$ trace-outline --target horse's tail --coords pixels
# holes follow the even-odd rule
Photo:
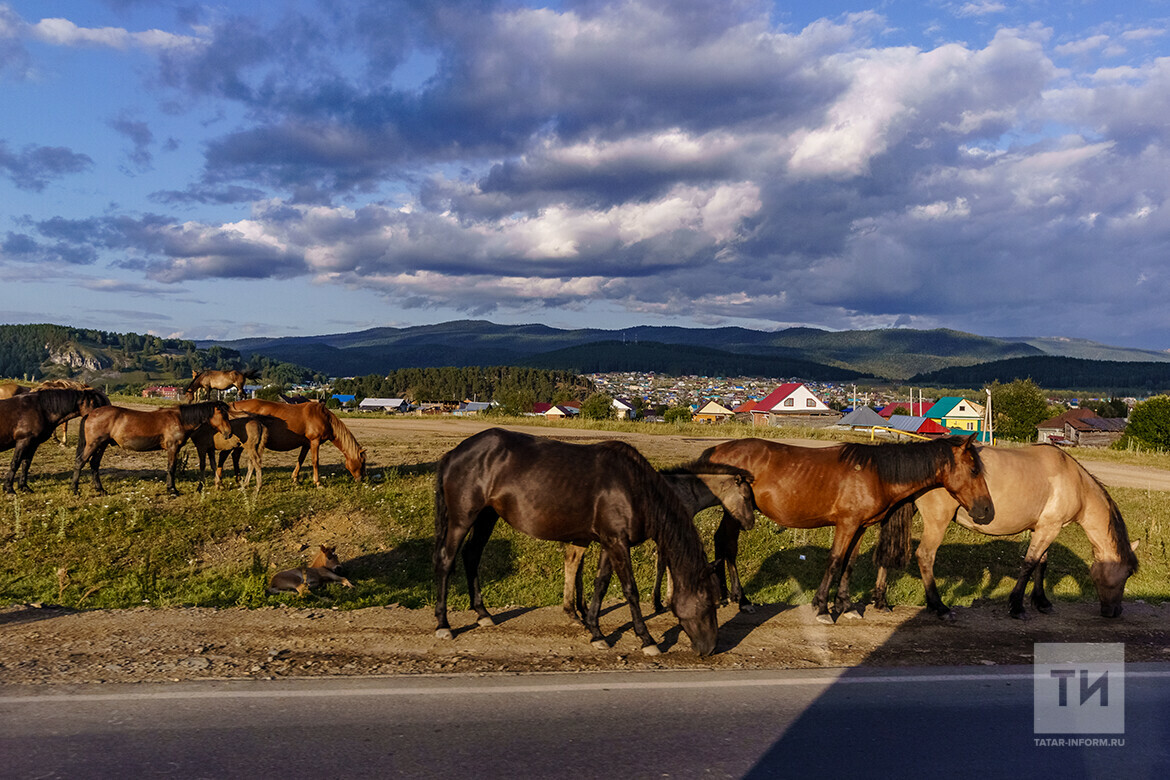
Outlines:
[[[433,555],[433,562],[437,569],[441,552],[445,548],[449,522],[449,515],[445,499],[444,482],[443,477],[447,460],[445,455],[440,461],[436,470],[434,510],[435,540]]]
[[[874,561],[877,566],[889,569],[904,568],[909,564],[911,557],[911,536],[912,522],[916,509],[914,501],[905,501],[890,511],[879,526],[877,543],[874,548]]]

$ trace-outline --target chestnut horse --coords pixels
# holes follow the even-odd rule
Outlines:
[[[698,461],[659,471],[681,501],[687,514],[692,517],[707,508],[720,506],[745,528],[754,527],[754,506],[751,487],[752,476],[741,469],[720,464]],[[583,597],[582,565],[588,547],[576,544],[567,544],[564,551],[564,576],[563,609],[572,622],[583,623],[582,617],[585,613]],[[653,605],[656,613],[664,611],[662,596],[662,583],[666,568],[666,559],[660,555],[655,557],[657,569],[653,593]]]
[[[439,460],[435,486],[435,516],[436,636],[444,640],[452,637],[447,615],[448,582],[461,546],[471,603],[481,627],[495,624],[483,602],[478,571],[480,559],[497,520],[502,518],[517,530],[539,539],[585,545],[599,541],[602,551],[593,595],[584,619],[595,647],[608,647],[598,625],[601,601],[616,570],[629,606],[634,629],[646,654],[655,655],[660,650],[643,622],[629,548],[652,537],[671,570],[675,585],[671,606],[699,656],[713,652],[717,637],[717,595],[713,567],[707,562],[693,521],[662,476],[632,446],[615,440],[592,444],[574,444],[493,428],[464,440]]]
[[[209,458],[214,472],[214,484],[217,489],[221,486],[223,467],[230,454],[232,459],[235,478],[238,484],[240,455],[246,451],[248,458],[247,474],[240,488],[245,490],[255,473],[256,479],[255,496],[259,492],[262,482],[262,455],[268,435],[267,423],[271,418],[234,411],[230,413],[231,436],[225,436],[209,423],[202,425],[192,433],[191,440],[196,449],[199,460],[199,473],[201,481]]]
[[[73,492],[77,495],[81,468],[88,462],[91,468],[93,485],[99,494],[106,494],[100,480],[99,470],[102,457],[108,446],[114,444],[127,450],[139,452],[163,450],[167,453],[166,483],[168,492],[176,496],[175,478],[178,462],[178,452],[196,428],[205,423],[209,423],[225,436],[230,436],[229,409],[225,403],[217,401],[143,411],[116,406],[106,406],[95,410],[83,419],[80,429],[72,485]]]
[[[18,488],[28,492],[27,477],[33,456],[40,445],[51,437],[56,427],[68,420],[109,404],[108,398],[97,390],[46,389],[17,395],[0,401],[0,451],[14,449],[12,464],[5,480],[4,489],[6,493],[14,493],[13,484],[19,468]]]
[[[737,466],[754,475],[753,492],[757,508],[779,525],[792,528],[835,527],[828,567],[812,602],[821,623],[833,623],[827,598],[834,577],[841,572],[835,607],[838,613],[858,616],[850,601],[848,582],[859,541],[867,527],[884,519],[896,506],[931,489],[943,487],[958,499],[978,523],[990,523],[995,514],[973,437],[954,436],[921,443],[843,444],[825,447],[796,446],[754,438],[732,440],[705,450],[698,459]],[[735,564],[740,524],[726,514],[716,535],[716,558],[726,560],[731,594],[743,605],[751,604],[743,594]]]
[[[244,387],[247,380],[255,378],[255,371],[249,370],[244,372],[233,370],[229,371],[213,370],[196,371],[192,368],[192,379],[184,391],[187,403],[193,402],[200,390],[206,390],[209,399],[211,390],[217,390],[222,392],[230,388],[235,388],[239,399],[244,399]]]
[[[954,616],[940,598],[933,574],[935,555],[952,520],[965,528],[994,536],[1014,535],[1030,529],[1031,537],[1016,584],[1009,597],[1010,614],[1018,619],[1025,616],[1023,597],[1029,579],[1035,576],[1031,599],[1034,607],[1044,614],[1053,608],[1043,589],[1048,549],[1064,525],[1079,523],[1092,546],[1094,561],[1089,571],[1095,583],[1103,617],[1116,617],[1122,613],[1121,603],[1127,578],[1137,571],[1136,542],[1131,545],[1121,511],[1101,483],[1067,453],[1048,443],[1022,449],[979,448],[986,482],[996,509],[994,520],[980,524],[945,490],[930,491],[915,500],[925,526],[916,552],[929,609],[945,619]]]
[[[320,487],[319,468],[319,447],[321,442],[330,441],[343,453],[347,471],[359,482],[365,477],[365,453],[344,423],[320,401],[292,404],[253,399],[234,402],[231,406],[233,410],[275,418],[265,422],[268,432],[265,449],[284,452],[299,449],[298,459],[292,475],[294,485],[299,479],[299,474],[307,453],[311,453],[311,460],[314,484]]]

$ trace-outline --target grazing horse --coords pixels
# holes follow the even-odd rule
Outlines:
[[[298,404],[289,404],[255,399],[233,402],[232,410],[275,418],[265,422],[268,432],[265,449],[283,452],[300,449],[292,477],[294,484],[299,481],[299,474],[307,453],[311,453],[311,460],[314,484],[320,487],[319,468],[319,446],[321,442],[332,441],[344,455],[346,468],[359,483],[365,477],[365,453],[342,420],[330,411],[323,402],[314,401]]]
[[[237,390],[237,398],[244,399],[244,387],[247,380],[255,378],[256,371],[248,370],[243,372],[234,370],[229,371],[213,370],[196,371],[192,368],[192,379],[184,391],[186,402],[192,403],[200,390],[206,390],[209,399],[211,390],[217,390],[221,392],[233,387]]]
[[[688,516],[693,517],[706,508],[720,506],[745,528],[754,527],[754,507],[751,486],[752,476],[741,469],[720,464],[696,461],[671,468],[660,472],[681,501]],[[567,544],[564,551],[564,581],[563,609],[572,622],[583,623],[582,616],[586,613],[583,598],[582,566],[587,547],[576,544]],[[653,592],[653,605],[656,613],[664,611],[662,596],[662,583],[666,568],[666,559],[658,554],[656,577]]]
[[[859,542],[866,527],[884,519],[897,505],[936,487],[944,487],[968,510],[977,523],[990,523],[994,516],[993,503],[982,475],[982,468],[974,437],[955,436],[921,443],[846,444],[823,447],[806,447],[753,438],[733,440],[705,450],[698,459],[738,466],[753,475],[753,492],[757,508],[779,525],[792,528],[835,526],[828,567],[813,600],[818,622],[833,623],[828,604],[830,586],[839,569],[841,573],[835,606],[839,614],[859,616],[850,603],[848,581]],[[735,564],[740,526],[726,515],[716,535],[716,557],[728,563],[728,578],[732,597],[746,605]]]
[[[30,388],[16,382],[5,382],[0,384],[0,400],[9,399],[13,397],[31,392]]]
[[[634,629],[647,655],[660,652],[642,617],[629,547],[653,538],[671,570],[675,585],[671,606],[697,653],[706,656],[714,650],[717,637],[717,595],[712,566],[706,561],[698,533],[677,496],[657,471],[630,445],[614,440],[584,446],[493,428],[466,439],[442,457],[437,468],[435,494],[436,637],[452,638],[447,616],[447,584],[461,546],[471,603],[481,627],[495,624],[483,602],[477,566],[497,520],[501,517],[517,530],[539,539],[587,545],[598,541],[603,549],[593,595],[584,619],[595,647],[608,647],[598,625],[601,601],[616,570],[629,606]]]
[[[341,565],[336,553],[335,547],[321,545],[317,554],[308,567],[280,571],[273,575],[266,592],[271,595],[293,591],[304,597],[311,590],[326,582],[339,582],[345,587],[350,588],[354,587],[348,579],[341,575]]]
[[[49,438],[58,425],[77,416],[88,414],[95,409],[109,404],[108,398],[97,390],[47,389],[39,391],[21,394],[0,401],[0,451],[14,449],[12,464],[4,482],[5,493],[14,493],[13,484],[19,468],[18,488],[28,492],[27,477],[32,459],[38,447]]]
[[[207,422],[192,432],[191,440],[196,449],[199,460],[199,473],[201,481],[209,458],[214,472],[214,485],[218,489],[221,484],[223,467],[229,454],[232,459],[235,479],[239,484],[239,465],[241,453],[246,452],[248,457],[247,475],[240,488],[245,490],[255,472],[256,484],[254,495],[259,493],[262,481],[262,454],[266,443],[268,432],[266,421],[272,418],[233,411],[230,415],[231,435],[225,436]]]
[[[219,400],[199,403],[144,411],[115,406],[106,406],[95,410],[84,418],[80,428],[72,485],[73,492],[77,495],[81,468],[88,462],[91,468],[93,485],[99,494],[107,493],[100,482],[99,470],[102,457],[107,447],[113,443],[127,450],[139,452],[163,450],[167,453],[166,483],[168,492],[173,495],[179,494],[174,484],[179,451],[195,429],[208,422],[226,437],[231,435],[228,406]]]
[[[954,616],[940,598],[933,573],[935,555],[952,520],[966,528],[993,536],[1013,535],[1029,529],[1032,533],[1017,582],[1008,599],[1011,616],[1025,618],[1023,599],[1028,580],[1034,576],[1031,602],[1042,614],[1053,608],[1043,589],[1048,549],[1062,528],[1069,523],[1079,523],[1092,545],[1094,561],[1090,569],[1098,594],[1102,616],[1119,617],[1126,580],[1138,570],[1138,562],[1119,508],[1100,482],[1070,455],[1052,445],[1043,444],[1023,449],[979,448],[986,482],[996,509],[994,520],[979,524],[944,490],[932,490],[915,500],[925,526],[916,552],[929,609],[945,619]]]

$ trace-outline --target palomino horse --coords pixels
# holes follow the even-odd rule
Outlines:
[[[839,569],[841,574],[835,605],[839,614],[857,615],[850,602],[848,582],[857,547],[866,527],[884,519],[895,506],[936,487],[947,488],[979,523],[990,523],[995,513],[973,437],[950,437],[921,443],[845,444],[823,447],[794,446],[767,440],[749,438],[729,441],[705,450],[699,459],[737,466],[754,475],[753,492],[757,508],[779,525],[792,528],[835,526],[828,567],[813,600],[819,622],[833,623],[827,600],[831,584]],[[735,565],[738,543],[739,525],[727,516],[716,533],[716,557],[726,560],[732,597],[746,604]]]
[[[336,553],[335,547],[321,545],[317,554],[308,567],[280,571],[273,575],[266,592],[271,595],[294,591],[304,597],[309,591],[326,582],[338,582],[348,588],[353,588],[352,583],[341,574],[341,565]]]
[[[696,461],[667,469],[660,472],[681,501],[688,516],[693,517],[706,508],[721,506],[744,528],[754,527],[754,508],[751,485],[751,475],[741,469],[720,464]],[[563,610],[573,622],[581,623],[585,611],[583,596],[582,566],[587,547],[576,544],[567,544],[564,551],[564,581]],[[667,562],[663,556],[657,556],[657,572],[653,592],[653,604],[656,613],[664,611],[662,596],[662,584]]]
[[[248,457],[247,475],[240,488],[245,490],[255,472],[256,484],[254,495],[259,493],[262,481],[262,455],[267,439],[267,417],[238,412],[233,410],[230,415],[231,435],[226,437],[210,424],[203,424],[193,432],[190,438],[197,451],[199,462],[199,473],[201,481],[208,459],[214,472],[214,485],[218,489],[221,484],[224,463],[229,455],[232,459],[235,479],[239,484],[239,465],[241,453],[246,453]]]
[[[144,411],[115,406],[106,406],[95,410],[84,418],[80,428],[72,487],[73,493],[77,493],[81,469],[87,461],[91,466],[93,484],[98,494],[106,494],[99,477],[101,459],[107,447],[113,443],[127,450],[139,452],[163,450],[167,453],[166,483],[168,492],[176,496],[175,479],[179,451],[194,430],[204,423],[209,423],[225,436],[230,436],[229,409],[225,403],[217,401],[199,403]]]
[[[0,400],[5,400],[13,397],[31,392],[31,388],[16,382],[5,382],[0,384]]]
[[[197,372],[192,368],[192,379],[184,391],[185,397],[188,403],[194,401],[200,390],[206,390],[209,399],[211,390],[217,390],[222,392],[230,388],[236,388],[238,398],[243,400],[246,381],[255,377],[255,371],[236,371],[206,370]]]
[[[18,395],[0,401],[0,451],[14,449],[12,464],[5,480],[4,489],[6,493],[14,493],[13,484],[19,468],[18,488],[25,491],[29,490],[27,483],[28,471],[37,448],[50,437],[58,425],[74,417],[88,414],[94,409],[109,405],[109,399],[101,392],[95,390],[48,389]]]
[[[1042,613],[1050,612],[1053,606],[1045,594],[1043,581],[1047,563],[1047,550],[1065,524],[1079,523],[1092,545],[1094,562],[1089,571],[1096,585],[1102,616],[1115,617],[1121,614],[1125,582],[1138,568],[1138,562],[1119,508],[1099,481],[1068,454],[1051,445],[1045,444],[1022,449],[979,448],[986,482],[996,509],[993,521],[979,523],[945,490],[930,491],[915,500],[925,526],[916,552],[929,609],[945,618],[954,616],[940,598],[932,571],[936,553],[952,520],[966,528],[988,535],[1007,536],[1030,530],[1032,534],[1016,585],[1009,596],[1010,615],[1019,619],[1025,616],[1023,597],[1029,578],[1035,577],[1030,601]]]
[[[447,585],[461,545],[472,608],[477,612],[479,626],[493,625],[492,618],[484,606],[478,572],[479,561],[496,522],[501,517],[514,528],[536,538],[585,545],[597,541],[603,546],[594,592],[584,619],[595,647],[608,646],[597,624],[601,602],[616,568],[631,613],[633,628],[648,655],[659,651],[642,618],[629,547],[652,538],[673,573],[675,586],[671,606],[697,653],[706,656],[714,650],[717,637],[717,594],[712,565],[707,563],[697,531],[678,498],[658,472],[632,447],[618,440],[585,445],[568,443],[495,428],[483,431],[463,441],[439,460],[436,477],[435,552],[437,638],[452,638],[447,616]]]
[[[315,401],[298,404],[290,404],[254,399],[233,402],[232,410],[274,418],[265,422],[268,432],[265,449],[283,452],[299,449],[298,459],[292,475],[294,484],[298,482],[301,468],[307,453],[311,453],[311,460],[314,484],[320,487],[319,468],[319,444],[331,440],[343,454],[346,468],[356,481],[362,481],[365,473],[365,453],[344,423],[321,402]]]

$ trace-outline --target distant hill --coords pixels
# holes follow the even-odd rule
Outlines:
[[[996,381],[1005,383],[1020,379],[1030,379],[1042,388],[1096,391],[1112,395],[1142,394],[1166,391],[1170,386],[1170,362],[1134,362],[1091,360],[1053,356],[1042,356],[991,362],[968,366],[957,366],[917,375],[908,380],[913,384],[952,387],[978,388]]]
[[[603,342],[614,344],[671,344],[702,349],[681,352],[670,363],[682,373],[705,374],[723,365],[704,349],[743,357],[731,362],[749,366],[755,358],[765,369],[775,361],[797,361],[892,379],[904,379],[918,373],[954,366],[1046,354],[1042,345],[985,337],[946,329],[926,330],[889,329],[834,332],[810,328],[793,328],[772,332],[733,327],[704,329],[698,328],[641,326],[617,330],[595,329],[558,329],[540,325],[499,325],[479,319],[404,328],[381,328],[322,336],[199,342],[200,346],[220,345],[248,355],[254,353],[305,366],[335,376],[387,373],[398,368],[518,364],[561,368],[570,362],[593,361],[586,353],[564,353],[573,348]],[[553,363],[538,357],[552,354]],[[665,356],[654,350],[656,361]],[[644,364],[642,370],[659,370]]]

